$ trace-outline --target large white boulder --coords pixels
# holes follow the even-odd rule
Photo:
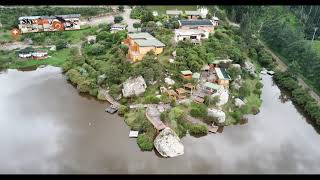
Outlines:
[[[220,88],[216,93],[212,94],[212,97],[219,96],[219,100],[220,99],[218,103],[217,102],[217,106],[221,106],[227,103],[229,98],[229,94],[228,90],[223,88],[223,86],[220,87]]]
[[[245,105],[245,102],[238,98],[235,98],[234,102],[236,107],[240,108],[241,107]]]
[[[166,77],[165,79],[165,83],[169,85],[174,85],[175,83],[176,82],[169,77]]]
[[[154,141],[154,145],[158,152],[164,157],[174,157],[185,154],[184,153],[184,147],[182,143],[181,144],[180,139],[173,130],[168,127],[164,128],[155,139]]]
[[[223,124],[225,121],[226,116],[224,112],[220,110],[211,108],[209,108],[208,111],[208,116],[214,117],[216,119],[216,123],[221,124]]]
[[[128,97],[137,96],[145,92],[147,86],[145,82],[145,81],[142,76],[140,76],[136,78],[130,78],[126,81],[123,83],[123,87],[122,92],[124,97]]]
[[[239,64],[231,64],[231,67],[239,69],[241,69],[241,65]]]

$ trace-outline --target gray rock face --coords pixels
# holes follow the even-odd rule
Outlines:
[[[221,124],[223,124],[225,121],[226,116],[224,112],[220,110],[211,108],[209,108],[208,111],[208,116],[210,116],[216,118],[217,122],[216,120],[216,123]]]
[[[147,86],[145,82],[145,81],[142,76],[140,76],[136,78],[130,78],[126,81],[123,83],[123,87],[122,92],[124,97],[128,97],[137,96],[145,92]]]
[[[229,94],[228,90],[223,88],[223,86],[221,86],[221,87],[216,93],[212,94],[212,97],[219,96],[219,100],[220,99],[218,103],[217,102],[217,106],[221,106],[227,103],[229,98]]]
[[[240,99],[239,98],[235,98],[235,102],[234,102],[236,107],[240,108],[241,107],[245,105],[245,102],[244,102]]]
[[[244,68],[246,71],[250,73],[250,75],[254,76],[255,78],[256,74],[256,70],[255,67],[252,63],[247,60],[246,62],[245,60],[244,66],[245,64]]]
[[[174,157],[185,154],[184,153],[184,147],[179,138],[173,130],[168,127],[164,129],[163,129],[155,139],[154,141],[154,145],[158,152],[164,157]]]
[[[241,77],[241,75],[238,75],[235,79],[231,84],[236,90],[239,90],[241,86],[243,81]]]
[[[169,77],[166,77],[165,79],[165,83],[169,85],[174,85],[175,83],[176,82]]]
[[[231,67],[239,69],[241,69],[241,65],[239,64],[231,64]]]

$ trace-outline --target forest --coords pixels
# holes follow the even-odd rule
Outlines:
[[[242,32],[246,38],[244,39],[249,39],[252,34],[256,37],[264,41],[274,52],[278,54],[285,63],[295,72],[299,75],[319,93],[320,91],[320,56],[318,46],[318,41],[319,33],[316,28],[319,24],[319,15],[320,11],[318,6],[222,6],[228,13],[228,17],[232,22],[240,23]]]

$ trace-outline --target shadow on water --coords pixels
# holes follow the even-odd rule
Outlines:
[[[32,71],[38,70],[36,69],[40,66],[29,66],[31,67],[19,68],[16,70],[20,71],[25,72]]]
[[[297,111],[305,117],[305,121],[312,126],[315,131],[319,134],[320,134],[320,126],[313,121],[311,117],[307,114],[303,108],[304,107],[302,107],[298,105],[294,102],[291,99],[290,92],[278,86],[279,90],[280,88],[280,93],[279,100],[283,103],[285,103],[291,101],[293,106],[294,106]],[[277,85],[273,79],[272,77],[272,85]]]

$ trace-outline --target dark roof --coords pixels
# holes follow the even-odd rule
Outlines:
[[[179,24],[182,26],[187,25],[202,26],[201,25],[213,26],[213,25],[212,21],[211,21],[207,19],[202,19],[204,20],[179,20]]]

